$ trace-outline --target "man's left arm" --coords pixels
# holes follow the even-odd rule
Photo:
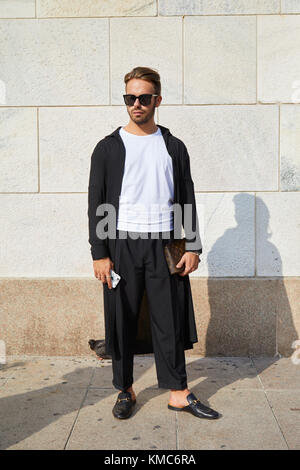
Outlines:
[[[183,216],[183,227],[185,232],[186,242],[186,251],[195,253],[199,255],[202,253],[202,245],[199,228],[199,223],[197,211],[195,198],[194,185],[191,174],[190,167],[190,158],[186,147],[183,142],[183,175],[184,179],[183,184],[183,197],[182,201],[183,207],[182,206]]]
[[[199,229],[199,224],[194,191],[194,184],[191,176],[190,165],[190,158],[186,147],[183,143],[183,167],[182,197],[181,201],[183,218],[183,227],[185,232],[186,244],[186,251],[177,265],[178,269],[184,265],[184,270],[177,275],[184,276],[189,274],[197,269],[200,261],[199,255],[202,253],[202,244]]]

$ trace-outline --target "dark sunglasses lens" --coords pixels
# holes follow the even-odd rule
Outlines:
[[[125,95],[124,98],[125,104],[128,106],[132,106],[134,104],[135,98],[133,95]]]
[[[139,99],[141,105],[142,105],[146,106],[150,104],[152,95],[146,94],[142,95],[141,95]]]
[[[140,95],[139,100],[140,104],[144,106],[146,106],[150,104],[151,100],[151,95],[146,94],[144,95]],[[125,104],[128,106],[133,106],[135,102],[136,98],[134,95],[126,95],[125,98]]]

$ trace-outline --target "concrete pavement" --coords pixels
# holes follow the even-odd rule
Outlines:
[[[300,365],[294,364],[290,358],[250,357],[208,357],[190,356],[186,358],[189,388],[205,404],[219,411],[221,419],[211,421],[197,418],[187,413],[178,413],[167,409],[169,391],[157,387],[156,369],[153,355],[135,356],[134,375],[135,380],[134,389],[137,395],[137,404],[131,419],[120,421],[114,418],[111,411],[119,392],[112,386],[111,360],[100,361],[93,355],[85,357],[62,357],[8,356],[6,365],[0,365],[0,449],[124,449],[175,450],[218,449],[222,450],[257,449],[300,449]]]

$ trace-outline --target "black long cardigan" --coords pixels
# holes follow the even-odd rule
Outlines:
[[[109,203],[115,208],[114,229],[116,224],[126,155],[126,150],[119,132],[119,127],[99,141],[94,148],[91,158],[88,192],[88,204],[89,240],[93,260],[109,257],[114,263],[114,270],[118,273],[119,265],[119,257],[116,251],[116,244],[115,231],[113,237],[98,237],[96,229],[103,234],[105,230],[98,223],[108,214],[96,215],[97,208],[100,204]],[[174,203],[179,203],[182,210],[182,219],[174,210],[174,221],[175,239],[181,238],[181,227],[183,226],[185,234],[187,251],[202,251],[202,245],[199,230],[199,225],[195,199],[194,186],[190,170],[190,158],[185,144],[178,138],[172,135],[169,129],[158,124],[157,125],[161,130],[168,152],[172,159],[174,188]],[[171,276],[174,301],[180,323],[180,329],[184,342],[184,349],[193,349],[193,343],[198,342],[189,276],[180,276],[175,274]],[[118,336],[116,332],[116,321],[118,321],[118,331],[122,326],[122,320],[117,310],[119,291],[118,286],[114,289],[109,289],[107,284],[103,283],[106,355],[114,352],[117,358],[119,353],[118,342]],[[135,354],[153,353],[153,349],[149,311],[146,291],[145,289],[139,315],[137,336],[134,350]],[[186,223],[184,204],[191,205],[192,224]],[[112,219],[108,219],[110,224]]]

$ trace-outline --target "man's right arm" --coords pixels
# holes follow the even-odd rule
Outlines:
[[[96,229],[98,223],[104,216],[96,216],[97,207],[101,204],[105,203],[106,186],[105,181],[105,149],[103,141],[99,141],[93,151],[91,158],[88,191],[88,209],[89,231],[89,238],[88,240],[91,246],[91,253],[93,260],[98,260],[104,258],[109,257],[109,252],[106,239],[101,239],[97,236]]]

